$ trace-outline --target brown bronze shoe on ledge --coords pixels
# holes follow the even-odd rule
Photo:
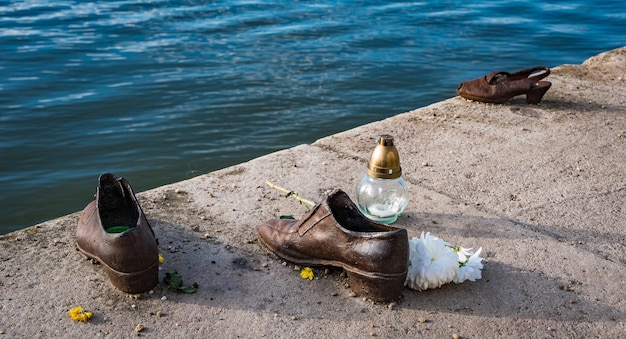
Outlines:
[[[140,293],[153,289],[158,283],[158,250],[155,235],[144,214],[129,183],[123,178],[118,178],[111,174],[107,173],[99,176],[99,184],[96,195],[96,200],[87,205],[83,211],[79,220],[76,232],[77,248],[88,257],[95,259],[101,263],[113,286],[127,293]]]
[[[503,103],[516,96],[526,94],[527,103],[532,104],[538,104],[551,86],[551,82],[540,80],[550,75],[550,68],[543,66],[539,66],[512,73],[499,71],[495,71],[486,76],[481,77],[470,81],[462,82],[455,92],[466,99],[488,103]]]
[[[259,226],[259,240],[274,253],[285,260],[302,265],[321,266],[327,265],[341,267],[346,270],[350,285],[353,291],[375,301],[390,301],[398,298],[403,288],[407,272],[409,251],[407,230],[373,222],[363,215],[346,193],[340,190],[335,190],[299,220],[272,219]]]

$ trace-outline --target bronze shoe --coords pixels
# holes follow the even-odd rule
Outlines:
[[[350,285],[354,292],[376,301],[388,301],[396,299],[401,293],[406,278],[409,255],[407,230],[373,222],[363,215],[346,193],[340,190],[335,190],[299,220],[275,219],[267,221],[259,226],[259,241],[280,257],[288,261],[302,265],[321,266],[326,265],[342,267],[346,270]]]
[[[503,103],[516,96],[526,94],[527,103],[532,104],[538,104],[551,86],[549,81],[539,81],[550,74],[550,68],[543,66],[538,66],[511,73],[499,71],[495,71],[486,76],[481,77],[470,81],[462,82],[457,89],[457,94],[467,99],[481,102],[492,103]]]
[[[153,289],[158,283],[158,250],[155,235],[144,214],[128,181],[123,178],[118,178],[111,174],[107,173],[100,176],[95,200],[88,204],[82,213],[77,226],[76,235],[77,246],[80,251],[89,257],[98,260],[103,266],[112,285],[121,290],[128,293],[139,293]]]

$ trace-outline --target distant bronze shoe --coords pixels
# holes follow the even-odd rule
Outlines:
[[[489,103],[503,103],[516,96],[526,94],[527,103],[532,104],[538,104],[551,86],[549,81],[539,81],[550,74],[550,68],[543,66],[538,66],[511,73],[499,71],[495,71],[486,76],[481,77],[470,81],[462,82],[457,89],[457,93],[464,98],[471,100]]]
[[[364,216],[346,193],[340,190],[335,190],[321,203],[316,206],[299,220],[272,219],[259,226],[259,241],[284,260],[302,265],[321,266],[326,265],[342,267],[346,270],[351,289],[361,295],[376,301],[389,301],[398,298],[403,288],[407,272],[409,251],[407,231],[372,221]]]
[[[77,247],[84,254],[99,261],[103,266],[112,285],[121,290],[128,293],[139,293],[153,289],[158,283],[158,250],[155,235],[144,214],[129,183],[123,178],[118,178],[111,174],[106,173],[99,176],[99,184],[96,195],[96,200],[87,205],[83,211],[79,220],[76,232]]]

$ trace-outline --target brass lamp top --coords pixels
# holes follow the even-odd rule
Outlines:
[[[378,141],[378,144],[374,150],[370,159],[367,172],[369,176],[374,178],[389,179],[394,179],[401,176],[401,170],[399,154],[393,143],[393,137],[389,135],[381,135]]]

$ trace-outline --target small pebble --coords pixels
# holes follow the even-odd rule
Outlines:
[[[156,313],[157,318],[158,317],[162,317],[163,316],[163,312],[160,310],[159,309]]]
[[[352,291],[353,292],[351,292],[347,295],[350,297],[355,297],[358,295],[356,293]]]
[[[135,328],[135,332],[138,333],[142,332],[145,329],[143,325],[142,324],[138,324]]]
[[[460,338],[459,334],[455,333],[452,335],[453,339],[459,339]]]
[[[137,307],[134,303],[133,305],[132,303],[131,308],[136,309]]]
[[[392,302],[388,304],[387,307],[388,309],[392,309],[392,311],[397,304],[396,302]]]
[[[292,322],[293,320],[297,320],[296,316],[291,316],[290,320],[291,318]]]
[[[419,317],[418,320],[418,322],[422,323],[426,323],[427,321],[428,320],[424,317]]]
[[[167,300],[167,298],[165,295],[161,297],[162,302],[163,301]]]

